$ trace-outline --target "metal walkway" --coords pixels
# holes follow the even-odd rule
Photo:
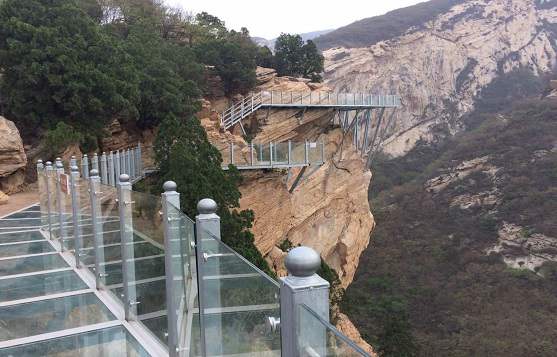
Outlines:
[[[264,108],[297,109],[331,109],[347,111],[378,108],[394,108],[400,106],[400,98],[395,95],[374,95],[363,93],[341,93],[319,92],[287,92],[263,91],[245,98],[241,101],[234,104],[221,114],[221,125],[227,130],[239,123],[245,118],[259,109]]]

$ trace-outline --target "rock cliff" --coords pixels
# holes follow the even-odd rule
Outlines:
[[[332,112],[326,110],[308,111],[301,119],[297,110],[258,111],[247,120],[254,133],[253,141],[257,143],[280,142],[286,141],[301,142],[305,140],[324,142],[326,146],[326,163],[322,166],[315,166],[308,168],[297,186],[292,190],[295,179],[300,169],[245,172],[241,190],[242,194],[241,207],[254,210],[256,218],[253,229],[258,248],[280,275],[284,275],[283,258],[285,254],[278,246],[287,239],[294,245],[302,244],[312,247],[320,253],[330,266],[336,270],[344,286],[350,284],[355,273],[360,255],[368,245],[371,231],[375,225],[367,199],[367,193],[372,173],[365,168],[365,162],[352,147],[350,140],[342,141],[342,132],[331,125]],[[242,151],[244,158],[249,153],[246,142],[241,136],[220,129],[218,113],[212,110],[211,103],[206,101],[203,105],[203,110],[198,114],[211,142],[226,156],[229,143],[234,142],[236,148]],[[329,88],[301,79],[276,76],[272,70],[258,69],[260,90],[308,92],[314,90],[325,91]]]
[[[332,112],[327,110],[307,111],[302,118],[298,110],[265,111],[261,110],[245,120],[248,129],[252,134],[254,143],[282,142],[289,140],[300,142],[307,140],[326,143],[326,161],[323,166],[310,166],[295,187],[294,180],[301,169],[281,170],[260,170],[243,173],[241,208],[254,210],[256,218],[253,229],[256,245],[280,277],[287,274],[283,263],[286,252],[280,249],[279,245],[287,240],[294,245],[305,245],[316,249],[330,266],[336,270],[344,288],[352,282],[361,254],[369,244],[371,231],[376,226],[366,197],[372,174],[365,167],[365,161],[353,147],[350,140],[342,140],[342,131],[331,124]],[[222,99],[202,102],[203,108],[198,114],[211,142],[219,149],[225,158],[231,141],[241,153],[235,160],[247,160],[249,153],[248,144],[238,132],[231,133],[220,128],[219,114],[214,108],[223,108]],[[328,87],[299,78],[277,77],[273,70],[258,68],[258,90],[309,92],[314,91],[329,91]],[[365,342],[345,315],[338,314],[338,326],[366,350],[372,353],[372,348]]]
[[[402,35],[376,43],[368,47],[353,48],[337,47],[325,51],[325,78],[327,85],[338,91],[385,93],[395,93],[402,96],[402,106],[397,112],[391,125],[387,130],[387,137],[383,146],[384,151],[394,156],[401,156],[411,149],[418,140],[433,141],[439,128],[452,133],[462,128],[460,117],[474,108],[476,98],[480,95],[482,89],[500,75],[521,67],[528,68],[540,76],[553,68],[557,59],[555,37],[557,10],[547,2],[527,0],[473,0],[462,2],[435,16],[432,20],[409,29]]]
[[[25,168],[27,164],[27,159],[24,148],[22,139],[18,130],[14,123],[0,116],[0,202],[6,202],[7,198],[4,194],[11,194],[20,191],[24,183],[25,177]]]

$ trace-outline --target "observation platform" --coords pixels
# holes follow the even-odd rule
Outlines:
[[[319,92],[286,92],[262,91],[247,97],[231,106],[221,114],[221,126],[227,130],[239,123],[245,118],[259,109],[331,109],[341,111],[345,111],[366,110],[380,108],[397,108],[400,104],[400,97],[393,95],[373,95],[365,93],[341,93]]]
[[[125,163],[115,185],[111,185],[109,160],[83,175],[74,158],[66,165],[62,162],[38,164],[39,203],[0,219],[0,356],[203,356],[367,356],[367,354],[329,323],[328,283],[315,274],[320,265],[319,254],[306,247],[296,248],[289,253],[285,263],[291,276],[278,281],[262,272],[222,241],[216,203],[207,199],[198,202],[198,214],[193,221],[180,211],[180,195],[174,182],[165,182],[163,195],[155,196],[133,190],[130,176],[143,177],[143,171],[127,172],[128,168],[142,167],[132,159],[139,156],[125,154],[131,165]],[[104,166],[108,177],[101,175]]]

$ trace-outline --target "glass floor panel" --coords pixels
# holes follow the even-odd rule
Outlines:
[[[165,275],[164,257],[156,257],[158,258],[146,259],[136,262],[135,271],[135,280],[140,280],[158,277],[164,277]],[[117,264],[109,264],[105,265],[105,272],[107,275],[105,282],[108,285],[118,284],[122,283],[122,267],[121,262]]]
[[[28,344],[0,350],[0,355],[8,357],[34,357],[38,356],[57,357],[67,357],[71,356],[88,357],[98,356],[109,357],[119,357],[123,356],[132,357],[138,357],[149,356],[147,353],[129,333],[127,333],[123,327],[118,326],[110,328],[64,337]]]
[[[41,217],[41,213],[37,211],[24,211],[15,213],[3,218],[39,218]]]
[[[48,241],[37,241],[35,242],[25,243],[3,246],[0,250],[0,258],[23,255],[43,253],[55,251]]]
[[[0,244],[6,243],[10,243],[26,241],[45,240],[45,238],[40,231],[36,230],[29,230],[31,231],[12,233],[4,233],[0,232]]]
[[[112,314],[93,293],[77,295],[54,299],[34,302],[0,308],[0,325],[4,327],[0,331],[0,341],[30,336],[67,329],[114,320],[115,318]]]
[[[5,276],[17,274],[29,273],[33,272],[63,268],[68,267],[67,263],[63,259],[62,257],[57,254],[53,254],[51,255],[38,256],[23,258],[17,258],[4,260],[0,261],[0,276]]]
[[[139,258],[163,254],[164,252],[163,250],[158,248],[147,242],[141,242],[143,243],[134,244],[134,257]],[[104,247],[104,261],[108,262],[121,260],[121,253],[122,249],[120,245],[114,245],[112,246]],[[94,264],[95,262],[95,253],[94,249],[89,249],[85,250],[82,250],[82,262],[87,265]]]
[[[167,316],[163,316],[147,319],[141,321],[157,338],[165,344],[167,344],[167,336],[166,334],[168,329]]]
[[[29,227],[39,227],[41,226],[41,222],[40,218],[36,218],[38,219],[1,219],[0,222],[0,228],[24,227],[28,228]],[[8,218],[12,218],[10,217],[5,217]]]
[[[44,274],[0,280],[0,302],[29,298],[77,290],[87,289],[89,287],[72,271],[63,271]]]

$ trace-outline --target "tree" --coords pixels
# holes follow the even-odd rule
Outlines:
[[[222,240],[247,259],[266,272],[272,274],[266,262],[255,246],[253,234],[249,230],[252,226],[254,216],[251,210],[239,211],[239,200],[241,195],[237,187],[241,179],[239,173],[232,165],[228,171],[221,170],[222,158],[220,153],[208,140],[206,132],[196,117],[190,116],[185,120],[179,119],[173,115],[169,115],[160,126],[155,145],[156,160],[159,166],[161,181],[172,180],[176,182],[180,194],[182,210],[190,217],[194,217],[197,213],[196,206],[199,200],[209,197],[215,200],[218,205],[218,213],[221,218]]]
[[[309,78],[313,81],[319,82],[322,81],[321,73],[324,71],[324,58],[313,41],[308,41],[304,44],[301,35],[292,35],[283,33],[278,38],[275,44],[275,67],[279,75],[284,76],[284,75]]]
[[[273,54],[267,46],[257,47],[256,60],[257,67],[258,66],[269,68],[274,68],[274,58]]]
[[[100,133],[105,126],[115,116],[133,117],[136,113],[132,104],[137,96],[136,88],[137,76],[130,69],[129,58],[118,44],[100,30],[96,23],[71,0],[7,0],[0,7],[0,66],[4,71],[1,83],[3,105],[6,115],[14,119],[20,128],[30,132],[40,127],[53,127],[59,121],[64,121],[79,131]]]

